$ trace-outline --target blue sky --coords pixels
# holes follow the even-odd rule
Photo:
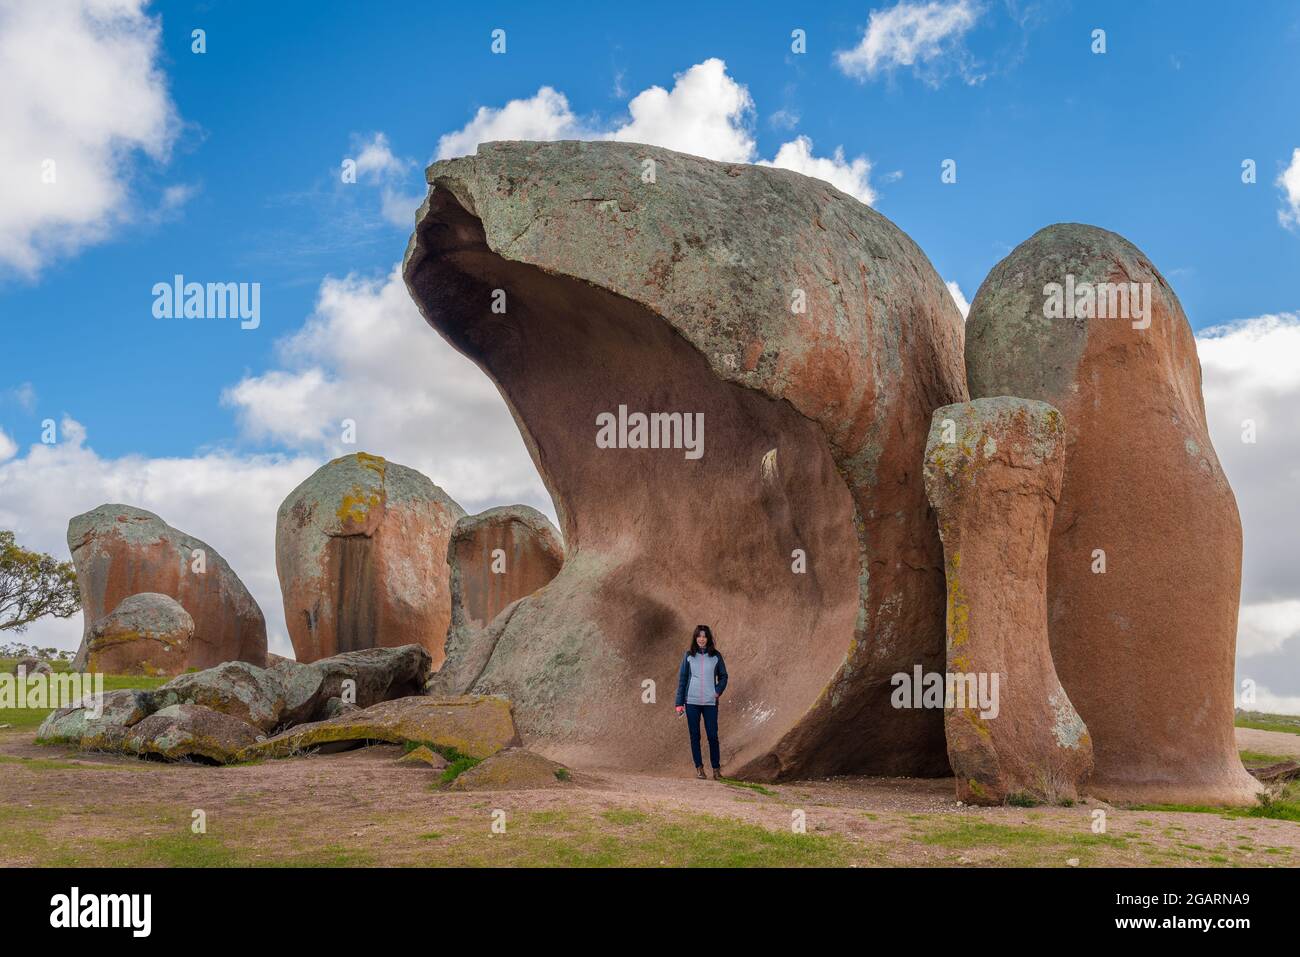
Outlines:
[[[549,507],[507,415],[481,376],[420,325],[391,272],[403,252],[429,160],[485,131],[549,130],[554,135],[643,135],[701,124],[690,151],[780,163],[784,148],[797,142],[914,238],[944,277],[971,300],[990,267],[1040,227],[1059,221],[1090,222],[1125,234],[1167,274],[1195,329],[1234,324],[1201,348],[1214,437],[1237,491],[1247,529],[1246,602],[1257,617],[1242,641],[1259,655],[1300,654],[1300,584],[1280,568],[1300,518],[1289,483],[1300,478],[1299,372],[1300,248],[1300,5],[1264,2],[1228,11],[1213,3],[980,2],[777,4],[484,4],[467,11],[425,3],[335,4],[70,0],[66,5],[0,0],[0,75],[12,103],[0,107],[0,164],[13,166],[0,191],[0,306],[9,354],[0,388],[0,520],[31,543],[60,553],[67,517],[108,498],[131,498],[226,552],[281,631],[269,545],[275,506],[314,466],[340,450],[331,431],[343,413],[362,421],[362,447],[423,468],[472,510],[512,499]],[[261,325],[153,319],[151,287],[179,273],[191,280],[261,283]],[[1245,413],[1274,425],[1252,455],[1223,447]],[[52,155],[64,171],[56,185],[38,185],[31,171]],[[60,421],[62,447],[32,449],[47,418]],[[340,162],[365,156],[357,183],[341,183]],[[36,635],[67,642],[80,624],[59,623]],[[1300,666],[1284,692],[1300,708]],[[941,183],[941,163],[956,160],[957,183]],[[506,30],[506,53],[490,51],[495,28]],[[192,30],[205,30],[206,53],[192,53]],[[792,30],[806,31],[806,53],[792,52]],[[1255,161],[1256,183],[1242,183],[1242,162]],[[1093,53],[1095,29],[1105,30],[1105,53]],[[664,102],[634,99],[660,86]]]
[[[405,179],[414,195],[440,135],[466,125],[477,108],[531,96],[544,84],[564,92],[576,114],[618,118],[632,94],[716,56],[756,103],[753,132],[763,157],[800,132],[826,153],[836,146],[871,160],[880,209],[917,240],[941,274],[971,297],[989,268],[1019,242],[1050,221],[1079,220],[1112,228],[1136,242],[1170,276],[1195,327],[1296,307],[1300,239],[1279,227],[1277,178],[1295,145],[1300,77],[1300,9],[1285,3],[1252,5],[1250,14],[1221,16],[1192,4],[1022,4],[1020,25],[1003,5],[991,2],[965,42],[983,82],[948,75],[936,88],[904,67],[865,82],[844,75],[832,57],[861,39],[871,4],[832,4],[813,12],[782,4],[747,3],[743,13],[705,5],[587,5],[558,16],[543,4],[498,5],[468,16],[440,16],[426,4],[188,3],[156,4],[162,25],[162,68],[183,126],[169,163],[141,162],[132,186],[145,205],[167,184],[189,184],[197,194],[169,221],[129,225],[108,241],[52,262],[34,279],[12,278],[0,287],[0,309],[11,331],[10,375],[31,383],[40,399],[37,409],[4,408],[0,424],[10,435],[30,434],[47,415],[68,412],[86,425],[100,453],[182,454],[204,444],[236,441],[232,411],[214,400],[246,371],[267,368],[275,339],[302,325],[324,275],[383,272],[400,256],[408,230],[371,217],[374,198],[338,183],[338,165],[355,135],[383,130],[396,154],[418,160]],[[260,281],[263,324],[254,334],[198,323],[160,324],[151,319],[149,288],[178,272],[197,279]],[[507,54],[490,53],[490,30],[507,29]],[[1258,164],[1258,183],[1242,185],[1240,163],[1249,157]],[[940,183],[940,162],[957,160],[958,183]],[[207,53],[190,53],[192,28],[207,30]],[[807,30],[807,53],[790,53],[790,31]],[[1091,30],[1106,29],[1107,53],[1091,53]],[[793,131],[771,121],[780,109],[799,116]]]

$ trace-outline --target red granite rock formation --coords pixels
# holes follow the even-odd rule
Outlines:
[[[340,457],[321,467],[292,492],[278,510],[276,533],[276,565],[283,596],[287,626],[298,662],[309,662],[360,649],[418,644],[428,650],[436,667],[442,660],[451,607],[446,556],[451,530],[465,513],[445,492],[417,471],[364,453]]]
[[[150,591],[174,598],[194,620],[194,633],[186,657],[186,667],[202,669],[227,661],[244,661],[263,666],[266,655],[266,628],[262,611],[227,562],[208,544],[174,528],[151,512],[125,505],[106,504],[70,519],[67,539],[78,578],[84,622],[82,647],[74,663],[80,668],[86,667],[87,641],[96,622],[130,596]]]
[[[1104,229],[1062,223],[1036,233],[994,268],[974,299],[968,326],[966,357],[971,396],[1015,395],[1049,402],[1064,414],[1067,439],[1065,476],[1051,537],[1048,572],[1049,634],[1059,679],[1091,732],[1096,763],[1089,791],[1111,800],[1205,803],[1249,803],[1260,786],[1242,769],[1233,730],[1233,675],[1241,564],[1241,528],[1236,503],[1207,433],[1195,339],[1176,295],[1145,255],[1125,239]]]
[[[1045,402],[999,397],[942,407],[934,413],[923,472],[944,547],[948,595],[946,683],[953,690],[945,708],[947,748],[956,781],[957,797],[967,803],[999,804],[1016,795],[1051,802],[1076,799],[1093,763],[1089,735],[1058,679],[1049,647],[1046,596],[1048,541],[1064,465],[1064,432],[1060,413]]]

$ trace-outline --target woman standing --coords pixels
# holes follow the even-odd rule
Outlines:
[[[677,714],[686,714],[692,754],[698,778],[705,779],[701,751],[699,721],[703,718],[709,747],[713,779],[720,780],[720,752],[718,735],[717,702],[727,684],[728,676],[723,658],[715,648],[713,635],[709,626],[701,624],[694,631],[690,647],[681,664],[675,702]]]

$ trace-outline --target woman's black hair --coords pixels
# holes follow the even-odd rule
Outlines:
[[[699,634],[703,633],[706,637],[706,643],[705,652],[711,656],[717,656],[717,652],[715,647],[713,634],[710,627],[704,624],[700,624],[695,627],[692,633],[688,654],[693,654],[699,651],[696,640]]]

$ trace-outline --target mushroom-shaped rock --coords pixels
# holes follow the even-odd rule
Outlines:
[[[670,716],[677,669],[694,624],[711,624],[732,675],[723,738],[729,768],[754,780],[838,772],[941,774],[947,770],[941,714],[890,707],[890,676],[915,666],[943,667],[941,551],[918,468],[932,409],[965,398],[961,361],[962,320],[946,288],[920,249],[889,220],[823,182],[781,169],[714,162],[649,146],[609,142],[483,143],[475,156],[435,163],[404,263],[405,281],[428,322],[489,375],[504,396],[555,504],[567,552],[562,570],[545,588],[518,602],[474,688],[511,697],[526,741],[552,758],[627,767],[659,766],[681,753],[683,732]]]
[[[169,596],[158,593],[147,592],[126,597],[115,609],[92,625],[87,650],[86,671],[111,674],[176,675],[184,671],[195,626],[193,619],[178,602]]]
[[[945,721],[948,752],[961,801],[996,805],[1017,794],[1050,801],[1075,798],[1092,765],[1092,747],[1086,729],[1057,678],[1049,646],[1046,589],[1048,541],[1064,465],[1064,435],[1060,412],[1044,402],[999,396],[939,408],[933,416],[924,465],[925,483],[938,520],[944,550],[948,598]]]
[[[203,669],[233,659],[262,666],[266,655],[266,628],[262,611],[224,558],[206,542],[173,528],[152,512],[126,505],[106,504],[70,519],[67,538],[78,580],[84,621],[83,643],[73,666],[83,670],[87,667],[88,644],[94,625],[127,598],[140,593],[159,593],[175,599],[194,620],[194,635],[188,646],[183,667]]]
[[[1066,431],[1066,469],[1049,545],[1047,590],[1050,642],[1059,679],[1092,734],[1095,763],[1088,791],[1106,799],[1187,803],[1251,803],[1260,786],[1242,768],[1233,737],[1233,686],[1242,543],[1238,509],[1207,432],[1195,339],[1175,293],[1145,255],[1121,236],[1089,225],[1058,224],[1039,231],[995,267],[977,292],[967,328],[966,362],[971,396],[1017,395],[1050,403],[1063,413]]]
[[[426,648],[436,664],[441,662],[451,609],[446,553],[451,530],[465,511],[419,471],[361,452],[328,462],[297,487],[278,509],[276,531],[276,565],[283,597],[287,627],[298,661],[307,663],[343,652],[416,643]]]
[[[504,609],[552,581],[564,562],[564,549],[557,530],[541,512],[522,504],[494,508],[463,518],[455,525],[448,549],[451,595],[451,626],[447,637],[445,661],[430,683],[429,694],[458,695],[472,687],[486,665],[502,629],[489,627]]]

